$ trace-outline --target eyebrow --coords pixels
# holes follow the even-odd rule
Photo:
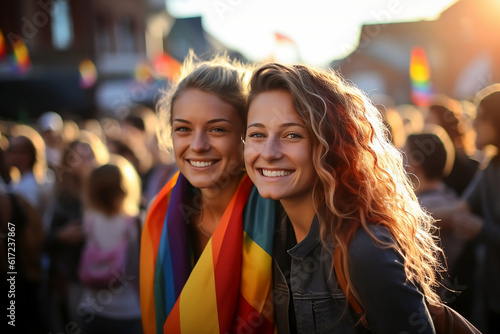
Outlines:
[[[280,128],[285,128],[295,126],[300,127],[304,129],[305,129],[305,126],[301,124],[292,122],[288,122],[290,123],[284,123],[280,125]],[[260,123],[252,123],[247,126],[247,129],[251,127],[265,128],[264,124]]]
[[[222,118],[217,118],[219,119],[213,119],[208,121],[207,124],[209,124],[221,122],[226,122],[232,124],[232,122],[230,120]],[[176,118],[172,121],[175,122],[175,121],[188,124],[192,123],[190,121],[178,118]]]

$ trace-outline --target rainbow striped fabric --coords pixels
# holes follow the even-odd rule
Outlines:
[[[430,67],[425,50],[421,47],[416,46],[411,49],[410,64],[411,93],[411,99],[414,104],[418,106],[429,106],[431,102],[433,94],[434,94],[430,76]]]
[[[160,192],[149,210],[143,230],[141,245],[140,282],[141,306],[144,332],[148,334],[159,333],[274,333],[272,294],[272,238],[274,226],[274,202],[260,198],[250,179],[245,175],[211,238],[194,267],[189,247],[186,214],[190,208],[186,205],[188,182],[181,174],[177,173]]]

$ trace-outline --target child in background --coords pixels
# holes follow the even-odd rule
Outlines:
[[[132,165],[121,156],[113,156],[112,162],[95,169],[90,176],[87,202],[90,207],[84,211],[84,229],[88,242],[95,242],[103,251],[112,249],[122,242],[124,238],[128,238],[127,265],[124,271],[105,288],[97,289],[85,286],[83,296],[77,312],[82,318],[83,333],[142,333],[141,318],[138,288],[139,231],[136,224],[140,197],[140,183],[139,178]]]

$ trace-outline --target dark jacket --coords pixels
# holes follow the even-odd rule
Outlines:
[[[275,237],[273,278],[274,276],[274,295],[276,324],[279,333],[364,333],[368,332],[388,334],[393,333],[434,333],[434,328],[425,304],[424,297],[415,286],[407,282],[402,257],[392,248],[382,248],[376,244],[367,232],[361,229],[355,235],[349,246],[350,263],[349,270],[355,288],[366,311],[369,330],[361,324],[356,325],[359,318],[347,303],[344,293],[337,284],[337,279],[333,270],[332,257],[319,240],[319,221],[315,218],[308,234],[301,242],[289,249],[290,241],[293,236],[293,229],[290,223],[285,221],[278,225]],[[373,226],[372,232],[382,241],[394,243],[387,229]]]
[[[479,288],[485,297],[488,309],[497,313],[500,313],[500,272],[500,189],[498,186],[500,183],[500,155],[494,158],[484,170],[479,173],[464,194],[472,212],[482,217],[484,221],[483,228],[475,241],[485,245],[484,271],[482,272],[481,280]],[[468,267],[470,273],[473,267]],[[475,265],[472,262],[471,266]]]

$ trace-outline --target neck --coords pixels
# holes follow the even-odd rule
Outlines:
[[[18,169],[21,175],[24,175],[32,171],[32,168],[25,166],[19,166]]]
[[[234,178],[228,185],[222,188],[221,187],[200,189],[201,193],[201,203],[202,203],[200,216],[201,222],[206,230],[212,232],[212,234],[222,217],[230,201],[237,189],[240,182],[241,178]]]
[[[420,178],[419,179],[419,185],[417,189],[415,190],[415,194],[418,195],[423,192],[428,191],[441,189],[443,187],[444,183],[440,180],[428,180],[423,177],[422,177]]]
[[[304,239],[307,235],[311,226],[315,213],[312,197],[309,201],[292,201],[282,200],[280,201],[287,215],[290,220],[295,232],[296,239],[298,243]]]

